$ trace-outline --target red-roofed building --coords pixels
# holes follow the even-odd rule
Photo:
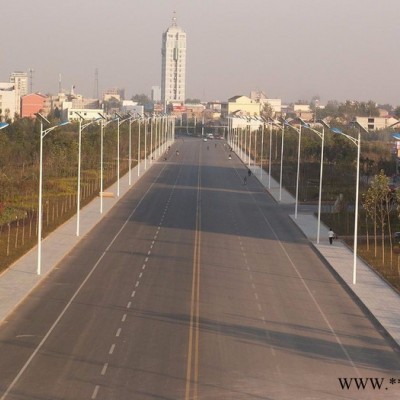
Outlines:
[[[35,118],[35,114],[45,109],[45,105],[47,97],[41,94],[37,93],[32,93],[26,95],[21,98],[21,117],[26,117]]]

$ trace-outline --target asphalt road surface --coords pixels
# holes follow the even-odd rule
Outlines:
[[[400,359],[398,351],[335,278],[288,216],[289,209],[277,204],[251,175],[245,185],[246,167],[234,156],[229,160],[229,151],[222,141],[204,141],[186,138],[175,143],[166,161],[158,162],[56,268],[38,288],[34,290],[0,328],[0,400],[162,399],[167,400],[186,399],[400,399]]]

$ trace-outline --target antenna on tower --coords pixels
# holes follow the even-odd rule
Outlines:
[[[29,71],[29,79],[30,89],[30,93],[33,93],[33,77],[34,69],[30,68]]]
[[[62,82],[61,73],[59,73],[59,84],[58,93],[61,93],[62,91]]]
[[[172,26],[177,26],[177,24],[176,11],[173,11]]]
[[[99,78],[98,69],[97,67],[95,70],[94,93],[94,99],[98,99],[99,97],[99,81],[98,76]]]

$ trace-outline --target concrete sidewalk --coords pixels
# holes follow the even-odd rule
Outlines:
[[[278,203],[287,204],[293,204],[293,215],[290,216],[294,222],[302,231],[316,249],[348,287],[357,297],[398,345],[400,346],[400,296],[398,292],[383,279],[370,267],[361,259],[357,257],[356,270],[356,284],[353,284],[353,265],[354,253],[349,247],[339,240],[334,241],[333,245],[330,245],[328,239],[328,227],[321,223],[320,232],[320,244],[317,243],[317,218],[312,212],[302,213],[300,205],[298,211],[297,219],[294,218],[294,210],[295,198],[282,187],[281,200],[279,202],[279,196],[280,192],[279,183],[273,179],[269,180],[268,172],[262,171],[260,167],[252,164],[250,168],[253,173]],[[248,160],[246,155],[242,155],[242,160]]]
[[[112,208],[134,185],[150,168],[152,164],[157,163],[158,149],[156,149],[153,154],[148,156],[147,162],[143,161],[137,166],[131,170],[131,185],[129,185],[129,173],[120,178],[120,196],[116,197],[117,189],[117,182],[110,187],[104,190],[114,193],[114,197],[103,197],[103,213],[100,215],[100,197],[98,197],[80,210],[80,236],[76,237],[76,228],[77,222],[76,215],[67,221],[42,240],[42,251],[41,274],[37,275],[37,245],[19,259],[9,268],[0,275],[0,325],[11,311],[46,277],[47,273],[59,263],[74,247]],[[170,141],[167,145],[173,145]]]

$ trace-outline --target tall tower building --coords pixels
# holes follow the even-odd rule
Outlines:
[[[161,88],[161,100],[165,106],[170,102],[184,102],[185,98],[185,81],[186,59],[186,33],[177,25],[176,18],[174,13],[172,24],[163,34],[162,39],[162,65]]]
[[[28,95],[28,72],[23,72],[17,71],[10,74],[10,83],[14,84],[15,92],[15,105],[16,113],[20,115],[21,113],[21,104],[20,106],[21,97],[26,95],[27,93]]]

